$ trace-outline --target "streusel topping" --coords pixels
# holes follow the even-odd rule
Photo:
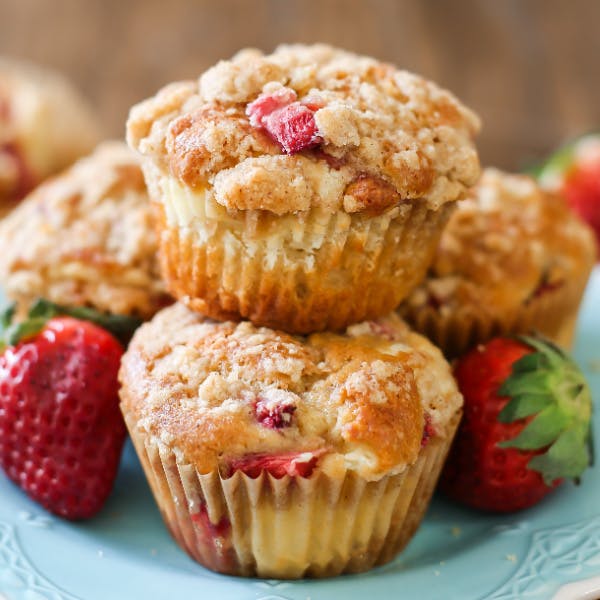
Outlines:
[[[424,283],[405,302],[415,307],[429,305],[443,313],[475,304],[479,309],[493,311],[517,307],[550,290],[569,285],[572,275],[591,268],[595,254],[593,236],[590,230],[568,207],[563,198],[541,190],[534,180],[527,176],[507,174],[495,169],[487,168],[468,199],[460,202],[442,235],[435,260]]]
[[[134,314],[149,317],[165,304],[166,296],[158,272],[156,257],[156,241],[152,223],[151,206],[137,158],[123,143],[109,142],[102,145],[91,155],[81,160],[68,170],[38,187],[0,225],[0,279],[8,296],[24,304],[39,296],[67,305],[86,305],[117,314]]]
[[[463,403],[448,366],[438,350],[394,316],[353,326],[343,335],[324,333],[302,338],[249,324],[212,321],[177,304],[160,312],[153,321],[138,330],[124,358],[121,374],[123,410],[142,428],[194,463],[201,473],[218,468],[227,473],[227,465],[245,455],[308,452],[318,456],[322,466],[331,470],[352,468],[368,479],[376,479],[388,473],[400,471],[415,461],[420,451],[426,418],[439,436],[447,435],[447,424]]]
[[[214,187],[216,201],[230,210],[268,210],[281,214],[317,207],[352,212],[372,209],[364,197],[365,187],[354,184],[367,178],[383,210],[404,201],[422,199],[433,209],[464,196],[465,189],[477,181],[479,164],[472,138],[479,129],[479,119],[450,93],[417,76],[381,62],[322,45],[283,45],[269,56],[253,50],[242,51],[228,61],[222,61],[194,81],[170,84],[154,97],[132,108],[127,129],[129,145],[151,158],[159,169],[189,186],[204,189]]]

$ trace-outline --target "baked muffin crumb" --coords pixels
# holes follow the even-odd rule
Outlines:
[[[217,323],[178,305],[164,310],[138,331],[124,359],[121,375],[123,409],[141,428],[186,456],[202,474],[218,468],[227,474],[229,462],[251,454],[283,454],[295,451],[322,454],[318,464],[327,471],[351,468],[370,481],[404,469],[418,459],[426,418],[433,422],[437,435],[444,437],[448,421],[460,410],[461,400],[448,367],[438,350],[393,315],[376,322],[353,326],[344,335],[324,333],[302,338],[240,322]],[[392,332],[392,339],[375,331]]]
[[[124,144],[117,142],[103,143],[92,155],[79,161],[70,169],[39,187],[8,217],[0,223],[0,277],[7,296],[25,306],[39,296],[60,304],[71,305],[87,305],[107,312],[149,317],[169,302],[159,276],[151,211],[143,176],[136,157]]]
[[[331,177],[327,156],[341,161],[337,179],[343,179],[346,185],[366,174],[384,181],[400,200],[422,199],[433,209],[463,196],[464,190],[475,182],[480,169],[472,138],[479,129],[479,119],[448,92],[417,76],[371,59],[326,46],[281,45],[272,55],[263,55],[255,51],[243,52],[211,68],[196,81],[173,84],[132,109],[128,123],[128,143],[190,187],[205,188],[218,184],[217,201],[230,210],[272,210],[279,214],[324,206],[331,210],[361,211],[361,202],[345,202],[344,185],[333,202],[321,194],[320,181]],[[300,151],[313,165],[312,171],[303,173],[294,193],[279,193],[298,172],[294,154]],[[264,190],[265,178],[249,178],[250,164],[258,159],[269,174],[273,200],[265,205],[260,199]],[[237,190],[234,199],[222,190]],[[309,136],[298,142],[293,136]]]

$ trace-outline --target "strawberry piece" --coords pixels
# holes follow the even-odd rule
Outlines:
[[[558,290],[564,286],[565,282],[561,280],[551,282],[544,279],[540,283],[534,291],[531,297],[538,298],[548,293]]]
[[[68,317],[56,317],[46,320],[38,317],[8,329],[5,339],[11,338],[10,346],[5,343],[0,359],[0,466],[9,478],[50,512],[71,520],[91,517],[100,510],[113,487],[126,434],[125,426],[119,410],[117,375],[123,348],[111,334],[92,323]],[[8,316],[3,319],[5,327],[9,320]]]
[[[308,107],[296,102],[278,110],[264,118],[264,127],[273,139],[279,143],[285,153],[290,154],[314,147],[321,143],[322,139],[318,134],[314,114]]]
[[[217,524],[213,524],[210,520],[206,506],[207,505],[202,505],[198,513],[191,515],[192,520],[200,529],[205,539],[213,539],[211,540],[227,538],[229,536],[231,529],[231,523],[224,515]]]
[[[297,96],[294,90],[287,88],[282,88],[271,94],[263,94],[247,106],[246,113],[249,117],[251,126],[264,128],[272,139],[277,142],[285,153],[290,154],[314,147],[322,142],[322,138],[318,134],[317,127],[314,117],[315,107],[311,107],[296,101]]]
[[[310,477],[317,464],[319,457],[326,451],[322,450],[320,451],[294,452],[276,455],[270,454],[251,454],[232,460],[229,464],[230,474],[240,471],[252,478],[256,478],[265,470],[278,480],[287,475],[294,477],[298,476],[306,478]]]
[[[562,191],[570,205],[578,215],[592,227],[595,233],[598,245],[600,249],[600,151],[596,159],[577,164],[566,173]]]
[[[284,107],[296,101],[298,96],[295,91],[290,88],[283,87],[270,94],[262,94],[254,101],[247,106],[246,113],[250,120],[250,124],[254,127],[263,127],[265,118],[276,110]]]
[[[259,397],[254,404],[254,408],[256,419],[264,426],[268,428],[275,429],[286,427],[291,425],[293,413],[295,412],[296,408],[294,395],[284,390],[272,390]]]
[[[431,416],[426,413],[425,416],[425,423],[421,441],[421,447],[424,448],[428,444],[430,439],[435,436],[435,429],[432,423]]]
[[[392,327],[388,324],[380,321],[369,321],[369,326],[373,334],[381,337],[389,341],[397,341],[399,333]]]
[[[449,497],[474,508],[499,512],[515,511],[534,505],[568,477],[577,479],[591,462],[591,393],[580,370],[563,351],[549,343],[530,337],[516,339],[496,338],[484,346],[480,346],[459,360],[454,373],[464,398],[464,416],[441,478],[441,488]]]

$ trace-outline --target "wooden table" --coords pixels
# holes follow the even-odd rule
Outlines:
[[[108,136],[121,136],[129,105],[151,94],[167,81],[194,77],[212,63],[247,45],[268,49],[283,41],[324,41],[378,57],[423,74],[448,87],[482,116],[485,125],[479,140],[484,163],[515,169],[543,154],[568,137],[600,126],[600,0],[425,0],[419,1],[361,0],[0,0],[0,53],[25,57],[64,71],[93,99],[101,114]]]

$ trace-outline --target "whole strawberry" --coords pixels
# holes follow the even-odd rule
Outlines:
[[[81,519],[93,516],[103,505],[113,486],[126,433],[119,409],[117,375],[123,348],[111,333],[91,322],[67,316],[53,316],[62,312],[56,305],[41,302],[33,308],[26,320],[12,325],[12,314],[8,313],[3,320],[3,332],[0,344],[0,466],[11,480],[49,511],[68,519]],[[92,314],[87,308],[83,314]],[[98,320],[104,318],[96,313]]]
[[[593,228],[600,249],[600,134],[592,134],[583,137],[563,148],[550,158],[541,171],[539,175],[540,180],[543,185],[562,193],[575,212]]]
[[[484,346],[480,346],[459,360],[455,368],[455,375],[464,399],[464,415],[441,479],[441,488],[448,496],[469,506],[480,509],[501,512],[515,511],[534,505],[566,478],[578,479],[591,462],[591,397],[589,388],[580,370],[564,352],[550,343],[537,338],[522,337],[517,339],[509,338],[496,338]]]

